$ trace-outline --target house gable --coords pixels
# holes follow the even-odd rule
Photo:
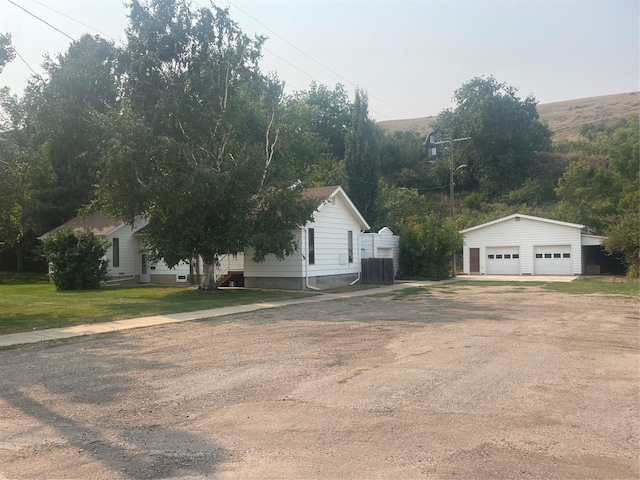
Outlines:
[[[340,186],[307,189],[303,195],[307,198],[313,198],[319,202],[312,221],[294,231],[297,244],[297,252],[283,260],[279,260],[273,255],[268,255],[263,262],[257,263],[249,260],[253,252],[247,249],[245,267],[245,286],[252,287],[291,288],[300,289],[305,288],[308,282],[310,287],[350,283],[358,278],[360,271],[360,232],[369,228],[368,224]],[[313,262],[309,263],[309,246],[310,230],[313,230],[314,248]],[[351,249],[349,242],[351,237]]]

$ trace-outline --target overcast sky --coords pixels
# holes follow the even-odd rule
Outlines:
[[[453,92],[472,77],[493,75],[497,80],[517,88],[521,97],[532,95],[541,103],[545,103],[640,90],[640,16],[638,0],[560,1],[554,0],[394,1],[219,0],[217,6],[229,6],[231,15],[248,35],[261,34],[269,37],[264,49],[263,70],[274,71],[286,82],[288,91],[307,89],[311,81],[331,86],[341,82],[351,93],[356,84],[368,91],[371,116],[379,121],[435,115],[452,105]],[[123,42],[128,10],[121,0],[0,0],[0,33],[11,33],[13,43],[19,56],[1,73],[0,86],[9,86],[14,93],[20,94],[33,70],[40,73],[44,53],[54,55],[66,51],[72,38],[77,39],[86,32]],[[49,26],[19,8],[16,4],[47,22]],[[193,6],[210,5],[204,0],[194,0]]]

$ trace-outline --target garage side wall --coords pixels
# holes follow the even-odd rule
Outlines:
[[[569,246],[571,253],[571,274],[578,275],[582,273],[581,247],[581,232],[578,228],[552,223],[517,217],[468,232],[464,234],[463,258],[463,270],[465,274],[470,274],[470,248],[479,248],[480,256],[480,274],[487,274],[487,248],[502,247],[519,247],[520,275],[534,275],[534,248],[541,246]]]

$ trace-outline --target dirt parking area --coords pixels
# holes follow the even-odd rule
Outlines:
[[[538,287],[476,287],[459,283],[408,295],[400,293],[297,305],[219,318],[19,347],[0,351],[0,478],[110,478],[331,479],[448,478],[639,478],[639,311],[637,302],[600,296],[580,296],[548,292]]]

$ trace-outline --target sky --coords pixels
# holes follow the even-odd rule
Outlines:
[[[545,0],[527,1],[459,0],[340,0],[217,0],[216,5],[229,8],[231,16],[247,35],[264,35],[268,38],[263,51],[262,70],[275,72],[286,84],[286,91],[306,90],[312,81],[332,88],[341,82],[352,97],[356,85],[368,92],[370,116],[379,121],[431,116],[453,106],[454,91],[473,78],[493,76],[498,81],[516,88],[521,99],[533,94],[539,104],[640,90],[640,2],[616,0],[581,1]],[[20,95],[34,71],[41,75],[44,54],[54,56],[67,50],[72,39],[79,39],[83,33],[99,34],[120,44],[124,44],[128,10],[124,0],[0,0],[0,33],[11,33],[13,44],[19,56],[0,73],[0,86],[9,86],[13,93]],[[208,0],[191,0],[194,6],[208,6]]]

